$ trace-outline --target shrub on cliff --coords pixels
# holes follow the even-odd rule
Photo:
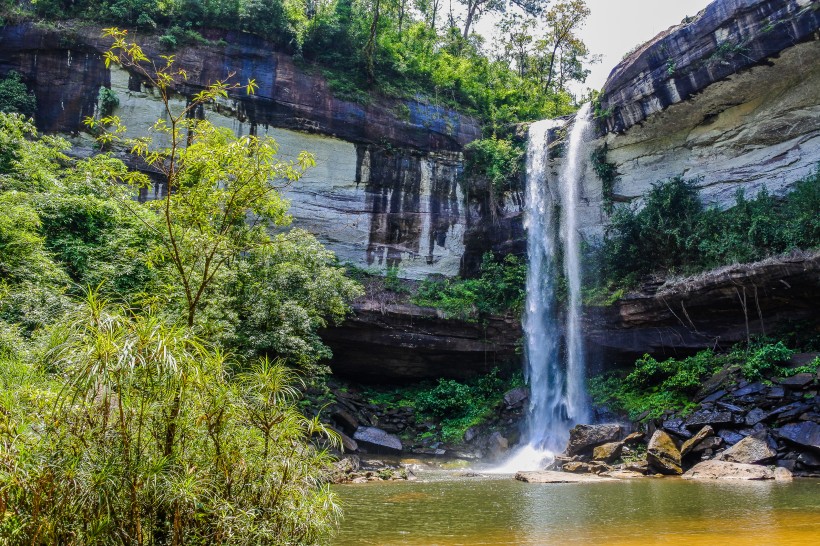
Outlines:
[[[758,339],[747,346],[739,345],[721,354],[708,349],[683,359],[669,358],[661,362],[647,354],[636,361],[632,369],[622,372],[614,372],[591,378],[588,383],[589,392],[595,403],[626,413],[632,418],[658,418],[667,410],[684,411],[695,405],[694,395],[700,390],[704,381],[723,368],[731,368],[751,382],[792,375],[802,372],[816,373],[819,360],[804,368],[790,368],[787,364],[794,352],[781,341]]]
[[[771,255],[796,249],[809,250],[820,245],[820,166],[815,172],[794,184],[791,192],[782,197],[771,195],[764,188],[752,199],[747,198],[742,190],[738,190],[735,206],[726,210],[702,206],[695,180],[685,180],[679,177],[655,185],[642,199],[643,207],[627,206],[616,207],[597,257],[602,262],[601,283],[615,285],[632,285],[648,274],[692,274],[723,265],[755,261]]]
[[[515,255],[508,255],[502,260],[497,260],[492,253],[486,253],[483,258],[479,277],[474,279],[428,279],[423,281],[411,299],[416,305],[434,307],[443,311],[447,317],[473,321],[490,314],[500,314],[509,312],[520,313],[524,301],[527,264]]]
[[[36,97],[26,86],[22,81],[21,77],[16,71],[11,71],[0,82],[0,112],[9,113],[19,113],[32,118],[36,113]]]

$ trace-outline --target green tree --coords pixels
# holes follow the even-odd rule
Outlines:
[[[573,73],[566,68],[574,65],[575,61],[587,55],[586,47],[577,35],[578,30],[582,27],[590,12],[584,0],[562,0],[547,11],[544,16],[544,22],[546,26],[546,33],[543,40],[539,41],[538,46],[542,58],[546,61],[542,71],[544,90],[548,93],[556,87],[560,89],[569,78],[568,74]],[[561,75],[557,87],[555,84],[556,74]]]
[[[43,359],[28,359],[9,351],[8,335],[0,341],[7,349],[0,354],[0,422],[0,534],[12,544],[209,544],[232,545],[316,543],[333,529],[340,513],[333,496],[325,484],[331,468],[328,452],[312,443],[315,437],[337,446],[337,437],[314,419],[306,419],[297,411],[298,381],[282,364],[264,360],[228,382],[231,365],[225,354],[191,335],[188,328],[171,326],[154,315],[131,316],[126,310],[109,305],[92,293],[78,310],[53,331]],[[177,427],[168,449],[167,429]],[[175,416],[167,410],[176,403],[180,409]]]
[[[11,70],[4,79],[0,80],[0,112],[10,113],[15,112],[22,114],[28,117],[33,117],[36,112],[36,98],[33,93],[29,91],[23,82],[19,73]]]
[[[185,108],[173,112],[171,96],[188,77],[184,69],[176,68],[173,56],[163,56],[164,66],[151,62],[136,43],[126,41],[126,32],[112,27],[104,34],[115,39],[112,47],[105,55],[106,64],[115,63],[135,72],[158,90],[167,115],[155,123],[151,130],[162,138],[149,137],[124,138],[125,129],[118,118],[86,119],[88,127],[105,129],[99,139],[104,144],[118,143],[130,146],[132,153],[162,175],[165,197],[150,204],[158,213],[150,227],[160,243],[161,250],[156,261],[166,260],[172,266],[173,276],[167,280],[177,285],[184,301],[183,313],[189,326],[193,326],[207,293],[219,280],[224,267],[244,254],[269,243],[268,228],[272,225],[282,226],[288,224],[287,205],[277,190],[300,178],[305,169],[314,164],[313,156],[302,151],[296,161],[280,161],[277,156],[278,144],[271,139],[252,136],[235,137],[230,130],[217,128],[207,121],[191,116],[199,109],[239,88],[238,84],[219,81],[193,96]],[[133,171],[117,176],[119,181],[140,185],[148,183],[145,177]],[[255,89],[255,81],[249,80],[244,88],[250,93]]]

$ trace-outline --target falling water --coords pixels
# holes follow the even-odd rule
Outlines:
[[[552,184],[558,195],[551,194],[548,164],[549,130],[562,124],[553,120],[540,121],[530,126],[527,156],[527,193],[525,226],[528,234],[528,252],[527,295],[524,321],[526,372],[531,394],[526,426],[526,443],[498,471],[539,469],[544,462],[565,447],[569,429],[576,423],[587,420],[588,412],[585,398],[583,346],[580,327],[580,291],[581,279],[580,246],[576,208],[579,201],[579,188],[588,152],[585,145],[591,124],[590,105],[586,104],[577,113],[568,141],[565,160],[556,184]],[[562,312],[558,300],[558,283],[562,263],[567,286],[566,310]]]

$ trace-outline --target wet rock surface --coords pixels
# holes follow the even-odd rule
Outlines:
[[[681,454],[673,439],[668,434],[658,429],[651,438],[647,447],[647,462],[650,468],[662,474],[678,475],[682,473],[681,462]]]
[[[614,424],[592,425],[587,425],[579,424],[570,430],[570,437],[566,452],[569,455],[574,455],[588,451],[597,446],[603,444],[616,440],[621,436],[623,429],[620,425]]]
[[[612,478],[602,477],[594,475],[574,474],[565,472],[549,471],[533,471],[529,472],[517,472],[514,479],[529,483],[551,484],[564,483],[584,483],[591,482],[612,481]]]
[[[611,425],[578,425],[573,431],[565,453],[556,457],[548,470],[559,470],[575,475],[601,475],[624,478],[640,475],[683,475],[685,479],[774,480],[788,481],[794,477],[820,477],[820,425],[817,421],[820,410],[820,376],[811,372],[812,381],[770,378],[754,382],[743,380],[739,366],[732,366],[716,373],[714,377],[704,382],[704,387],[696,397],[694,407],[681,414],[668,411],[662,417],[632,424],[651,433],[648,440],[640,430],[620,439]],[[810,365],[818,353],[795,354],[791,362],[792,369]],[[602,441],[606,437],[615,437],[613,442]]]

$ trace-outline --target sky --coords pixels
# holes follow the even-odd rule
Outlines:
[[[602,62],[590,67],[592,71],[582,88],[600,89],[611,71],[620,61],[625,54],[639,44],[647,41],[666,29],[681,22],[687,16],[693,16],[709,4],[712,0],[586,0],[591,12],[586,24],[579,35],[592,53],[602,55]]]
[[[588,88],[600,89],[611,71],[628,51],[652,38],[662,31],[681,22],[687,16],[693,16],[709,4],[712,0],[586,0],[591,13],[579,35],[592,53],[603,56],[601,62],[590,66],[591,72],[586,82],[572,87],[574,93],[581,93]],[[489,39],[494,33],[495,17],[484,17],[476,26],[476,31]]]

